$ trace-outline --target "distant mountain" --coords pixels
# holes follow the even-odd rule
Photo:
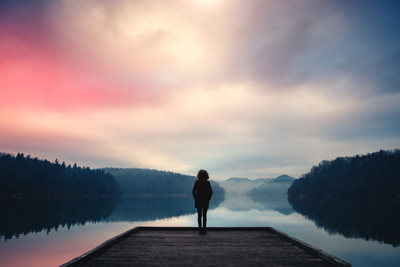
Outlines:
[[[296,180],[296,179],[290,176],[286,175],[282,175],[280,176],[279,176],[271,181],[273,183],[291,183]]]
[[[104,168],[103,171],[114,176],[121,188],[123,195],[191,195],[193,186],[197,178],[189,175],[185,175],[178,173],[163,171],[149,169],[135,168]],[[218,183],[210,180],[213,191],[215,195],[224,195],[225,193]]]
[[[400,150],[389,151],[381,150],[382,151],[364,155],[358,155],[351,157],[339,157],[331,161],[323,161],[317,166],[312,167],[310,171],[294,182],[289,189],[288,193],[290,197],[300,197],[298,196],[317,197],[331,196],[338,197],[377,197],[394,198],[400,194]]]
[[[221,187],[224,187],[226,194],[248,194],[257,188],[262,187],[268,185],[270,190],[266,194],[281,194],[282,190],[286,190],[285,195],[290,184],[296,179],[292,177],[287,175],[282,175],[275,178],[260,178],[253,180],[246,178],[240,178],[234,177],[226,180],[220,183]],[[257,193],[254,191],[257,195],[263,194],[261,192]]]
[[[276,179],[269,180],[258,186],[248,191],[248,195],[253,196],[261,196],[282,195],[287,195],[287,191],[290,186],[296,179],[290,176],[286,175],[282,175],[275,178]]]
[[[227,194],[247,194],[248,191],[252,189],[261,185],[267,181],[274,179],[272,178],[259,178],[255,180],[251,180],[247,178],[240,178],[234,177],[226,180],[222,182],[220,182],[220,186],[224,189]]]
[[[248,178],[243,178],[233,177],[228,179],[225,181],[234,182],[250,182],[252,181]]]

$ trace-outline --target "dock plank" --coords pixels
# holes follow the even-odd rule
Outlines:
[[[62,267],[73,266],[114,266],[118,267],[133,266],[262,266],[313,266],[317,267],[334,266],[351,266],[351,265],[323,252],[294,239],[271,228],[210,228],[207,235],[199,235],[195,228],[154,228],[144,227],[127,235],[112,244],[108,244],[79,259],[67,263]]]

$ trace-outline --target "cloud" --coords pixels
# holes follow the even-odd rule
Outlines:
[[[375,94],[398,92],[398,75],[394,72],[398,68],[399,38],[393,38],[393,34],[398,26],[396,10],[393,6],[399,3],[390,3],[386,5],[373,4],[371,1],[364,5],[359,2],[345,3],[339,4],[334,1],[304,1],[300,2],[286,1],[253,1],[239,4],[236,8],[233,16],[237,19],[230,24],[231,45],[225,45],[231,50],[230,54],[235,55],[231,62],[231,75],[239,79],[257,80],[264,83],[285,85],[289,89],[303,83],[324,83],[344,77],[351,79],[357,84],[370,84]],[[360,94],[369,93],[360,88],[353,88],[352,91]]]
[[[59,17],[54,21],[59,29],[58,35],[61,48],[66,44],[65,50],[74,48],[73,55],[94,62],[119,75],[129,76],[164,85],[186,82],[199,79],[214,71],[214,65],[210,64],[215,57],[216,49],[212,44],[217,36],[207,31],[213,25],[207,25],[204,17],[199,17],[193,5],[184,4],[188,1],[177,1],[169,5],[156,1],[103,1],[79,2],[63,1],[59,11]]]
[[[165,5],[164,1],[92,1],[66,1],[7,1],[1,3],[0,42],[1,124],[0,150],[57,158],[95,167],[111,166],[152,168],[195,174],[199,168],[206,168],[218,179],[240,176],[253,178],[277,176],[284,173],[298,177],[323,159],[395,148],[399,141],[398,70],[399,43],[393,3],[318,1],[221,1],[214,5],[204,5],[199,2],[178,0]]]
[[[215,83],[255,81],[272,85],[284,85],[287,90],[302,83],[325,83],[345,76],[357,83],[370,84],[374,92],[397,92],[398,76],[395,71],[398,67],[399,40],[392,37],[397,25],[395,3],[380,5],[368,1],[361,6],[359,2],[341,3],[334,1],[265,1],[255,0],[244,2],[221,1],[220,5],[199,7],[194,1],[175,1],[167,5],[159,1],[121,1],[42,1],[34,5],[28,2],[18,1],[19,5],[9,2],[8,7],[19,12],[20,16],[8,16],[12,21],[16,21],[15,17],[30,18],[35,22],[27,32],[43,35],[38,42],[75,64],[90,69],[101,70],[117,80],[134,81],[152,85],[145,89],[165,90],[169,86],[200,82]],[[19,19],[19,23],[26,29],[26,21]],[[358,88],[352,90],[363,94],[363,89]]]

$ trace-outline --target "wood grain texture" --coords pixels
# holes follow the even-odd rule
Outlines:
[[[65,266],[153,266],[336,266],[351,266],[339,260],[339,264],[334,265],[301,247],[283,238],[279,232],[264,229],[250,228],[242,229],[238,228],[222,229],[214,228],[208,229],[208,235],[199,235],[195,228],[144,228],[128,234],[123,238],[92,255],[89,259],[77,261],[70,265]]]

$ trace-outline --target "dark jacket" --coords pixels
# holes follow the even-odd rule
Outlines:
[[[208,209],[209,204],[209,200],[211,199],[213,193],[210,182],[207,180],[201,179],[197,179],[194,185],[192,192],[193,196],[195,200],[195,207],[198,208],[204,207],[202,208]]]

